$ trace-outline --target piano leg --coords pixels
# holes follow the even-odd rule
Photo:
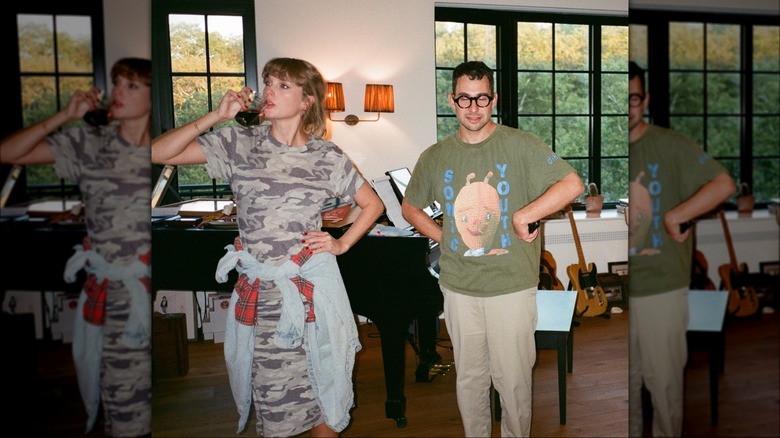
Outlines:
[[[385,323],[374,321],[380,333],[382,353],[387,399],[385,404],[386,418],[395,419],[397,427],[402,428],[406,427],[407,421],[405,414],[406,400],[404,394],[405,372],[405,352],[406,332],[409,325],[400,324],[396,321]]]
[[[417,341],[419,345],[417,352],[419,356],[419,364],[415,373],[415,381],[419,383],[426,383],[431,382],[438,373],[430,371],[437,365],[441,363],[441,357],[436,350],[436,340],[439,329],[439,321],[438,314],[431,314],[419,318],[415,321],[417,336]]]

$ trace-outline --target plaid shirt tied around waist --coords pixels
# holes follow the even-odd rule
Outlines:
[[[235,308],[235,317],[237,322],[244,325],[254,325],[256,320],[257,312],[257,301],[259,293],[260,282],[260,278],[256,278],[250,282],[249,276],[245,273],[241,273],[234,287],[238,297]],[[306,313],[306,323],[315,322],[314,302],[313,304],[314,285],[309,281],[299,275],[288,279],[297,287],[298,290],[305,299]],[[302,266],[308,261],[312,254],[311,250],[307,246],[297,254],[291,257],[291,261],[297,265]],[[243,250],[242,246],[240,242],[240,237],[236,237],[234,244],[237,251]]]

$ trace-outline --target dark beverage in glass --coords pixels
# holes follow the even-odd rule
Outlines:
[[[236,121],[243,126],[247,127],[261,124],[263,120],[261,116],[265,103],[263,93],[257,92],[252,94],[252,99],[246,109],[238,112],[235,117]]]
[[[108,110],[101,108],[100,108],[86,112],[83,118],[85,122],[93,126],[100,126],[109,124]]]
[[[260,111],[256,109],[248,109],[244,111],[240,111],[236,114],[235,119],[240,125],[247,127],[260,124]]]

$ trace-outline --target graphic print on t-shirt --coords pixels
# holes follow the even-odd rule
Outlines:
[[[472,181],[478,176],[473,172],[468,174],[464,185],[460,190],[452,205],[453,220],[463,242],[467,248],[462,255],[467,256],[500,255],[508,252],[507,248],[492,248],[495,235],[503,221],[506,226],[507,220],[502,221],[501,210],[501,200],[498,190],[488,183],[494,173],[489,170],[482,181]],[[457,242],[453,240],[450,245],[455,245],[454,250],[458,247]]]
[[[663,226],[660,215],[660,202],[661,184],[657,177],[658,169],[658,164],[649,163],[647,167],[650,174],[646,187],[642,180],[647,176],[645,171],[640,171],[635,179],[629,183],[629,256],[657,254],[661,252]],[[651,237],[651,245],[646,247],[648,233]]]

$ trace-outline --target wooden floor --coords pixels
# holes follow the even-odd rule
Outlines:
[[[720,418],[717,426],[710,426],[709,383],[707,356],[702,352],[692,352],[686,372],[686,410],[684,436],[780,436],[780,377],[780,321],[776,312],[753,318],[726,321],[725,371],[720,377]],[[554,351],[539,351],[535,368],[532,436],[583,436],[618,437],[627,435],[627,312],[604,319],[599,317],[579,319],[580,326],[575,328],[573,373],[567,376],[567,425],[559,425],[556,356]],[[384,417],[385,396],[379,342],[375,326],[360,324],[360,333],[363,349],[357,356],[355,384],[357,406],[352,412],[352,423],[341,435],[347,437],[463,436],[455,395],[455,371],[435,378],[432,383],[414,383],[415,358],[412,348],[407,348],[406,372],[407,428],[398,428],[393,420]],[[208,436],[236,436],[237,418],[222,356],[222,345],[211,341],[193,342],[189,343],[189,371],[186,376],[156,379],[153,397],[153,436],[167,437]],[[36,397],[25,415],[5,428],[22,433],[55,436],[83,436],[85,418],[76,383],[68,344],[37,341],[37,380],[29,386]],[[438,351],[447,363],[453,357],[443,323]],[[91,437],[103,437],[101,418]],[[238,436],[254,436],[254,421],[249,428]],[[499,424],[494,422],[493,436],[500,436]],[[11,393],[5,399],[24,400]]]

